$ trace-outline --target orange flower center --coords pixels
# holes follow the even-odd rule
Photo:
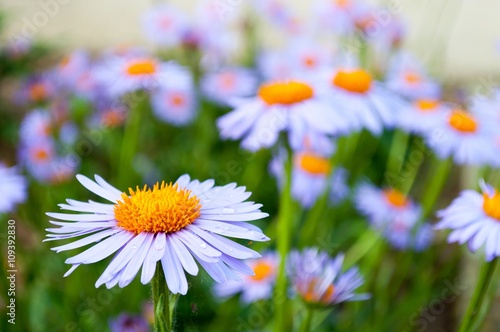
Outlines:
[[[251,277],[253,280],[260,281],[266,278],[272,274],[273,270],[273,266],[270,264],[264,261],[259,261],[253,266],[253,270],[255,274],[255,275]]]
[[[395,189],[387,189],[385,190],[384,191],[384,195],[386,199],[389,203],[395,207],[400,208],[406,207],[409,203],[409,201],[407,197],[401,192]]]
[[[306,302],[315,303],[322,302],[320,303],[328,304],[328,303],[330,299],[333,295],[335,291],[335,286],[332,284],[328,286],[328,287],[323,294],[318,294],[315,290],[317,284],[317,280],[313,279],[309,284],[306,292],[303,296],[303,297]]]
[[[180,107],[184,105],[185,103],[185,99],[183,94],[179,93],[175,93],[170,96],[170,101],[173,106]]]
[[[451,126],[458,131],[465,133],[472,133],[476,132],[477,128],[477,123],[473,116],[470,114],[461,110],[453,110],[448,120],[450,125]]]
[[[229,90],[233,88],[235,84],[236,80],[234,74],[230,73],[225,73],[220,76],[220,83],[222,88],[226,90]]]
[[[304,57],[303,62],[306,67],[311,68],[315,67],[317,63],[317,59],[314,56],[310,55]]]
[[[47,92],[44,84],[42,83],[38,83],[31,85],[31,87],[29,88],[29,92],[31,100],[36,101],[36,102],[44,100],[46,96],[46,92]]]
[[[409,71],[404,74],[404,79],[409,83],[414,84],[419,83],[422,81],[422,77],[417,73],[410,71]]]
[[[440,103],[436,100],[424,99],[420,99],[415,102],[415,106],[422,112],[431,112],[435,111],[439,104]]]
[[[60,66],[64,68],[65,67],[68,65],[71,59],[72,58],[68,55],[64,56],[60,62]]]
[[[130,75],[151,75],[155,73],[156,71],[156,67],[157,65],[155,61],[151,59],[145,59],[143,60],[139,60],[131,62],[127,67],[127,73]]]
[[[328,159],[320,156],[308,153],[304,153],[299,158],[299,164],[302,169],[307,172],[316,175],[325,175],[329,172],[330,168],[330,163]]]
[[[276,82],[265,84],[261,86],[258,92],[259,97],[265,102],[269,105],[274,105],[278,104],[285,105],[290,105],[301,102],[308,99],[312,98],[314,93],[312,87],[305,83],[297,81],[289,81],[287,82]]]
[[[344,8],[348,7],[350,3],[350,0],[333,0],[334,5],[338,6],[336,7]]]
[[[109,110],[109,111],[104,112],[102,116],[102,124],[109,127],[116,127],[122,124],[125,119],[125,117],[121,112],[113,110]]]
[[[135,192],[132,188],[129,188],[130,197],[125,193],[122,194],[122,200],[117,202],[114,208],[115,218],[118,226],[136,234],[143,232],[156,233],[160,232],[169,233],[177,232],[195,221],[200,215],[200,200],[187,189],[179,189],[177,184],[174,185],[163,182],[161,184],[157,183],[150,189],[145,185],[143,189],[137,187]]]
[[[363,94],[370,90],[372,83],[372,78],[370,74],[366,71],[362,69],[356,69],[358,70],[347,71],[341,70],[337,73],[333,79],[333,84],[338,87],[351,92]]]
[[[43,162],[49,159],[49,155],[47,151],[43,149],[36,149],[33,154],[33,158],[37,161]]]
[[[483,193],[483,209],[486,214],[491,217],[499,221],[500,221],[500,194],[495,190],[494,194],[490,197],[485,193]]]

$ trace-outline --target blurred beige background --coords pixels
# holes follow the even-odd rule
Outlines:
[[[408,37],[406,46],[424,60],[427,65],[433,65],[438,74],[445,75],[448,80],[453,80],[466,78],[475,80],[482,84],[493,74],[500,77],[500,21],[497,16],[500,11],[500,1],[496,0],[380,0],[371,2],[383,3],[402,15],[408,22]],[[31,24],[36,38],[49,41],[65,48],[84,47],[95,49],[118,44],[145,44],[140,25],[141,15],[154,4],[162,1],[100,0],[2,0],[0,4],[8,13],[8,35],[19,34]],[[168,0],[188,10],[201,1],[210,2],[225,6],[243,7],[251,0]],[[297,8],[296,12],[305,17],[311,12],[309,6],[312,1],[302,0],[284,1]]]

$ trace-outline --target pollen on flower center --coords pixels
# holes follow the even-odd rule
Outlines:
[[[46,150],[42,149],[38,149],[34,151],[33,156],[35,160],[43,162],[44,161],[48,160],[49,156],[48,152]]]
[[[199,198],[192,194],[191,190],[185,189],[180,189],[177,184],[174,185],[163,182],[161,184],[157,183],[151,188],[147,188],[146,184],[141,190],[138,186],[135,191],[131,188],[129,188],[130,197],[125,193],[122,194],[122,200],[117,203],[114,208],[115,218],[118,226],[136,234],[143,232],[156,233],[160,232],[169,233],[173,233],[182,229],[195,221],[199,216],[201,207]]]
[[[450,116],[448,120],[450,125],[455,129],[461,132],[466,133],[472,133],[476,132],[477,128],[477,123],[472,115],[461,110],[454,110]]]
[[[499,221],[500,221],[500,194],[495,190],[493,196],[490,196],[486,193],[483,194],[483,209],[486,214],[491,217]]]
[[[145,60],[134,61],[128,65],[126,70],[129,75],[150,75],[155,73],[156,71],[156,65],[155,61],[149,59],[145,59]]]
[[[185,99],[183,95],[179,93],[175,94],[173,94],[170,99],[172,105],[179,107],[183,106],[185,103]]]
[[[370,90],[372,83],[372,78],[370,74],[366,71],[362,69],[357,69],[350,71],[341,70],[333,77],[333,84],[338,87],[351,92],[363,94]]]
[[[270,264],[266,262],[258,262],[253,266],[253,270],[255,274],[255,275],[251,277],[253,280],[260,281],[268,277],[273,271],[273,266]]]
[[[289,105],[301,102],[308,99],[312,98],[314,93],[312,87],[305,83],[297,81],[290,81],[286,82],[276,82],[265,84],[261,86],[258,92],[259,97],[265,102],[270,105],[280,104],[283,105]]]
[[[436,100],[426,99],[420,99],[415,102],[415,106],[422,112],[431,112],[435,111],[439,104],[440,103]]]
[[[399,208],[403,208],[409,204],[409,201],[407,197],[401,192],[395,189],[387,189],[385,190],[384,191],[384,195],[386,199],[389,203],[395,207]]]
[[[300,166],[303,170],[309,173],[316,175],[326,175],[330,169],[330,163],[328,159],[320,156],[308,153],[306,153],[301,155],[299,160]]]

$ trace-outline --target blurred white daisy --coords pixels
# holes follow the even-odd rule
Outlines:
[[[222,138],[235,140],[242,139],[241,146],[246,149],[253,151],[273,146],[276,142],[280,132],[285,131],[290,134],[290,143],[293,149],[301,149],[306,138],[309,134],[316,135],[339,134],[342,129],[330,109],[329,105],[315,94],[315,87],[303,81],[292,80],[288,81],[275,81],[261,85],[256,97],[241,100],[233,111],[223,116],[216,121]]]
[[[151,101],[153,112],[157,118],[165,122],[178,126],[189,124],[195,118],[196,112],[196,102],[194,84],[190,73],[186,71],[178,71],[172,74],[169,80],[164,81],[158,89],[152,92]]]
[[[318,251],[316,248],[307,248],[301,252],[295,251],[291,252],[288,259],[287,268],[291,281],[292,286],[297,295],[305,302],[311,305],[322,306],[329,306],[348,301],[358,301],[370,299],[370,294],[356,294],[355,291],[362,285],[364,281],[357,267],[353,267],[344,272],[341,271],[344,258],[343,253],[334,258],[330,258],[327,253]]]
[[[197,275],[199,270],[196,260],[216,282],[225,282],[229,279],[239,280],[238,273],[254,275],[253,271],[239,260],[260,257],[258,253],[224,237],[225,236],[256,241],[269,241],[259,228],[246,222],[264,218],[269,215],[260,211],[262,205],[244,201],[251,195],[242,187],[236,187],[235,182],[222,187],[214,186],[213,179],[202,182],[195,180],[191,181],[188,175],[181,176],[175,184],[157,183],[151,188],[129,188],[129,194],[121,192],[96,175],[94,181],[82,175],[76,175],[81,184],[94,193],[112,203],[110,204],[97,203],[93,201],[83,202],[68,199],[66,204],[60,204],[61,209],[81,213],[46,213],[52,218],[65,221],[49,221],[60,228],[47,228],[48,233],[46,241],[68,239],[84,236],[76,241],[52,249],[58,252],[79,248],[91,244],[93,246],[65,261],[72,266],[65,276],[71,274],[79,265],[95,263],[115,254],[113,259],[95,284],[97,288],[104,283],[108,289],[116,285],[123,288],[132,281],[142,266],[141,281],[144,285],[149,282],[155,273],[157,262],[161,262],[168,287],[172,293],[186,294],[188,287],[185,271],[192,275]]]
[[[173,6],[166,4],[160,4],[151,9],[144,14],[143,21],[143,25],[146,37],[157,45],[165,47],[179,46],[188,24],[185,13],[184,13]]]
[[[240,97],[247,97],[255,93],[257,85],[257,80],[254,74],[249,69],[233,67],[231,68],[226,68],[213,72],[206,73],[200,83],[203,94],[209,99],[224,105],[230,105],[232,99]]]
[[[500,243],[498,240],[500,237],[500,195],[496,189],[489,185],[482,182],[480,184],[482,194],[472,190],[466,190],[461,193],[458,198],[454,199],[450,206],[445,209],[438,212],[437,214],[440,220],[435,227],[438,229],[448,229],[452,230],[448,237],[449,243],[457,242],[461,244],[467,243],[470,250],[474,252],[484,245],[486,256],[486,260],[490,261],[494,258],[500,256]]]
[[[407,105],[397,113],[397,122],[396,126],[410,133],[421,134],[421,135],[429,132],[441,123],[446,114],[449,109],[446,105],[437,100],[427,99],[417,99],[417,100]]]
[[[27,194],[27,182],[25,178],[21,175],[19,173],[16,167],[7,167],[2,163],[0,163],[0,190],[1,194],[0,203],[0,213],[8,213],[13,212],[18,204],[22,203],[26,200]]]
[[[426,142],[439,158],[452,158],[456,164],[463,165],[485,165],[498,164],[499,160],[498,154],[492,153],[497,147],[495,146],[494,133],[498,131],[499,124],[494,122],[488,121],[471,113],[466,112],[460,109],[451,109],[442,117],[440,122],[434,129],[429,131],[426,136]]]
[[[254,272],[254,276],[245,275],[241,275],[242,281],[229,280],[225,283],[214,284],[214,293],[219,297],[226,298],[241,292],[241,300],[245,303],[251,303],[260,300],[267,299],[272,297],[275,280],[279,261],[276,253],[268,252],[263,254],[261,258],[248,260],[247,263]]]

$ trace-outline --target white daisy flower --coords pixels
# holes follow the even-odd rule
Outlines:
[[[4,164],[0,163],[0,192],[2,193],[0,201],[0,213],[8,213],[13,212],[16,206],[17,205],[24,202],[27,196],[27,182],[25,178],[20,175],[16,167],[6,167]]]
[[[121,192],[96,175],[94,181],[82,175],[76,175],[79,182],[88,189],[112,204],[105,204],[92,201],[82,202],[68,199],[66,204],[60,204],[61,209],[80,213],[46,213],[52,218],[65,221],[50,221],[53,225],[61,227],[47,229],[48,233],[46,241],[81,238],[72,242],[52,249],[59,252],[91,245],[88,249],[66,260],[72,266],[65,276],[70,275],[79,265],[95,263],[115,254],[113,259],[95,284],[97,288],[104,283],[108,289],[116,285],[123,288],[132,281],[142,267],[141,281],[144,285],[149,282],[155,273],[157,262],[161,262],[168,287],[172,293],[186,294],[188,287],[185,271],[192,275],[197,275],[199,270],[197,261],[216,282],[225,282],[229,279],[239,280],[238,273],[254,275],[253,271],[239,260],[260,257],[258,253],[224,237],[225,236],[256,241],[265,241],[270,240],[258,228],[246,222],[264,218],[269,215],[260,211],[262,205],[244,201],[251,195],[242,187],[236,187],[235,182],[222,187],[214,186],[213,179],[202,182],[195,180],[191,181],[188,175],[181,176],[174,184],[158,183],[151,188],[129,188],[129,194]]]

